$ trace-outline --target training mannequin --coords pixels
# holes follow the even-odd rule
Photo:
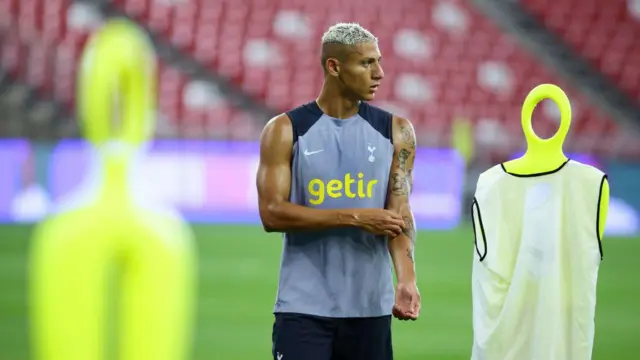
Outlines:
[[[471,360],[500,360],[508,359],[529,360],[544,359],[587,360],[591,358],[595,334],[596,289],[599,269],[603,256],[601,239],[605,228],[609,197],[607,175],[597,168],[567,158],[562,151],[562,145],[570,127],[571,113],[569,100],[561,89],[551,84],[544,84],[533,89],[524,102],[522,113],[522,124],[527,143],[526,154],[520,158],[493,167],[479,175],[472,207],[475,253],[473,258],[472,277],[473,319],[474,339]],[[537,137],[531,126],[531,116],[536,105],[544,98],[550,98],[558,104],[561,114],[561,123],[558,132],[549,139],[543,140]]]
[[[102,360],[106,359],[133,360],[182,360],[188,358],[191,339],[195,289],[196,263],[192,235],[188,226],[176,212],[143,198],[134,172],[140,168],[138,160],[153,132],[155,99],[156,60],[150,41],[135,24],[122,20],[113,20],[105,23],[91,38],[84,52],[79,72],[78,93],[79,114],[84,135],[88,141],[93,159],[84,184],[60,204],[54,214],[36,228],[32,242],[29,267],[31,339],[32,357],[37,360]],[[114,131],[114,120],[120,120],[120,131]]]
[[[568,160],[563,151],[563,144],[570,128],[572,115],[570,103],[565,93],[558,87],[548,84],[542,84],[532,90],[526,98],[522,110],[522,126],[527,144],[527,150],[522,157],[502,163],[506,171],[513,174],[522,175],[540,174],[553,171],[559,168]],[[532,126],[532,115],[536,105],[546,98],[553,100],[560,110],[560,125],[558,130],[551,138],[541,139],[535,133]],[[603,237],[608,210],[609,198],[609,183],[605,178],[601,194],[600,203],[599,236]]]

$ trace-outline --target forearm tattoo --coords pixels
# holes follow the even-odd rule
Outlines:
[[[408,257],[413,263],[414,259],[414,246],[416,238],[416,234],[414,221],[412,216],[408,215],[403,215],[403,219],[406,226],[403,228],[403,232],[411,242],[411,245],[406,251]]]
[[[412,244],[415,240],[415,227],[414,222],[412,216],[407,215],[403,215],[403,220],[405,224],[405,227],[403,228],[403,232],[412,242]]]

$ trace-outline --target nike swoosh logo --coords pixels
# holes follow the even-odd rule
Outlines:
[[[321,149],[323,150],[311,151],[311,153],[308,149],[304,151],[304,155],[306,155],[306,156],[322,152],[325,150]]]

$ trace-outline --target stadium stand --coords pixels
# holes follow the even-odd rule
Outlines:
[[[452,119],[465,118],[475,123],[476,140],[481,145],[511,149],[521,146],[520,109],[527,92],[537,84],[549,82],[560,85],[569,95],[574,110],[572,136],[568,143],[570,150],[609,153],[613,151],[602,139],[612,141],[623,133],[616,124],[542,64],[514,39],[462,0],[430,1],[396,0],[392,8],[383,0],[324,1],[280,0],[213,1],[199,0],[113,0],[114,6],[214,72],[221,75],[274,110],[281,111],[314,98],[323,80],[318,55],[319,39],[326,28],[337,21],[359,22],[379,36],[387,78],[379,92],[376,104],[412,119],[416,126],[420,143],[426,146],[449,146]],[[72,109],[77,60],[87,35],[100,21],[100,14],[81,4],[73,4],[68,0],[0,0],[0,27],[13,33],[3,44],[2,62],[14,77],[25,79],[45,94],[49,93]],[[169,64],[161,64],[159,104],[167,134],[194,137],[256,139],[266,119],[257,119],[233,105],[212,84],[194,79]],[[542,136],[551,135],[557,126],[558,115],[556,106],[546,100],[535,114],[535,129]]]
[[[241,3],[230,1],[192,1],[116,0],[115,4],[126,13],[165,37],[175,46],[189,53],[215,71],[223,74],[240,86],[275,109],[282,110],[314,98],[323,79],[317,54],[319,38],[328,26],[338,21],[355,21],[371,29],[379,36],[388,80],[380,90],[377,103],[411,118],[419,129],[420,143],[433,146],[449,145],[448,129],[453,118],[464,117],[476,122],[479,140],[494,144],[510,145],[514,133],[520,133],[519,114],[524,95],[536,84],[553,81],[567,90],[575,109],[574,132],[590,139],[617,132],[617,126],[519,46],[510,36],[502,32],[464,1],[423,2],[408,0],[396,0],[392,8],[382,0],[343,2],[335,0],[323,2],[308,2],[293,0],[248,0]],[[542,111],[536,112],[536,130],[549,136],[556,125],[557,114],[553,104],[545,104]],[[591,139],[588,146],[596,146]]]
[[[520,3],[542,23],[607,76],[636,101],[640,101],[640,48],[637,42],[640,35],[640,2],[632,0],[607,0],[605,7],[602,1],[590,0],[566,0],[562,1],[540,0],[521,0]]]
[[[3,68],[12,78],[24,81],[44,97],[51,97],[63,104],[72,113],[74,108],[76,73],[84,45],[90,33],[101,23],[102,16],[95,6],[64,0],[0,0],[0,27],[3,32],[1,47],[2,55],[0,60]],[[173,136],[179,135],[194,138],[219,138],[245,140],[257,138],[263,124],[243,110],[229,103],[222,93],[209,83],[190,78],[186,73],[160,59],[158,79],[160,122],[160,135]]]

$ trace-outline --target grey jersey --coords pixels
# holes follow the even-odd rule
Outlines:
[[[392,124],[392,114],[362,102],[358,114],[348,119],[336,119],[325,115],[314,101],[287,113],[293,125],[294,141],[291,169],[292,173],[290,202],[319,209],[354,208],[385,208],[389,174],[394,151],[391,134]],[[285,234],[275,312],[299,313],[329,317],[369,317],[390,315],[394,301],[394,289],[391,263],[386,237],[374,235],[352,227],[326,230],[290,232]]]

